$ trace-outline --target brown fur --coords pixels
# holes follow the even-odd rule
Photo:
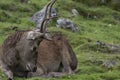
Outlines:
[[[77,67],[77,59],[75,54],[72,48],[64,36],[60,33],[54,33],[52,37],[53,40],[51,41],[44,40],[40,43],[38,53],[38,57],[37,66],[38,68],[36,72],[34,73],[30,73],[28,76],[28,77],[33,76],[31,77],[36,76],[51,77],[64,76],[62,75],[71,74]]]
[[[55,45],[56,43],[58,47],[59,46],[60,49],[63,50],[64,50],[66,46],[66,50],[67,50],[69,54],[67,54],[71,56],[69,56],[71,60],[71,61],[70,65],[73,71],[74,70],[77,68],[77,59],[75,54],[70,44],[67,40],[63,34],[59,33],[55,33],[53,36],[53,41],[54,39]],[[66,53],[64,52],[63,51],[64,54],[63,55]],[[68,57],[67,55],[66,57]]]
[[[28,74],[28,77],[35,76],[44,76],[44,77],[48,76],[52,77],[50,76],[62,76],[66,74],[66,73],[70,73],[76,69],[77,67],[77,59],[75,54],[71,46],[65,37],[61,32],[51,32],[53,36],[52,37],[52,41],[45,40],[45,39],[40,43],[38,52],[39,52],[38,56],[37,65],[38,68],[36,72],[34,73],[32,73]],[[56,72],[60,72],[60,74],[58,73]]]
[[[45,36],[41,33],[31,30],[27,30],[23,31],[17,31],[6,38],[3,43],[1,49],[3,50],[0,53],[1,58],[0,59],[1,61],[0,62],[2,67],[1,68],[2,70],[8,78],[12,80],[14,75],[24,77],[22,76],[27,76],[27,73],[35,70],[37,59],[37,53],[38,53],[37,49],[39,45],[38,43],[40,43],[44,37],[42,36]],[[32,34],[32,38],[31,36]]]
[[[15,49],[14,49],[16,45],[20,40],[22,36],[24,33],[25,32],[16,32],[12,34],[6,38],[2,45],[0,49],[1,49],[1,54],[0,52],[1,60],[0,58],[1,62],[1,66],[3,66],[1,68],[4,73],[9,77],[13,75],[11,71],[9,71],[9,68],[6,66],[9,65],[15,65],[16,67],[16,63],[18,63],[16,59],[17,59],[16,53],[17,53]],[[7,68],[8,70],[7,72]],[[7,74],[8,73],[8,76]],[[12,75],[9,75],[10,74]]]
[[[16,31],[16,32],[7,37],[7,39],[5,39],[4,43],[2,45],[3,49],[3,53],[4,53],[9,49],[16,46],[16,43],[19,42],[19,41],[24,33],[25,32],[27,31],[22,32],[24,31]]]

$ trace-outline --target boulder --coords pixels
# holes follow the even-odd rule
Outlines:
[[[57,27],[59,27],[65,29],[69,29],[73,32],[75,32],[79,29],[78,28],[71,20],[63,18],[61,18],[57,20],[57,25],[56,23]]]

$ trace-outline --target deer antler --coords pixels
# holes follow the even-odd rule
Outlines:
[[[49,7],[48,13],[48,17],[51,18],[51,13],[53,4],[56,2],[56,0],[53,0],[53,3],[51,3],[51,5]]]
[[[54,17],[51,17],[51,11],[52,7],[56,0],[52,0],[46,5],[45,14],[43,20],[40,27],[40,32],[44,33],[46,28],[46,25],[49,19],[52,19]]]

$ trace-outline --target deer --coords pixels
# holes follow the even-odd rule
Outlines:
[[[37,67],[37,68],[36,72],[31,72],[33,73],[29,75],[31,76],[32,74],[32,76],[39,77],[39,76],[44,77],[61,77],[66,75],[73,74],[75,71],[77,67],[77,58],[71,46],[67,40],[61,32],[60,33],[58,32],[56,33],[54,33],[52,37],[52,40],[50,41],[48,41],[44,39],[43,40],[39,46],[38,52]]]
[[[3,42],[1,46],[0,53],[0,59],[1,69],[6,76],[7,76],[8,80],[13,80],[14,76],[24,77],[28,77],[26,76],[31,72],[32,72],[36,71],[37,67],[36,62],[37,64],[37,57],[39,45],[43,39],[51,40],[50,36],[48,36],[44,30],[46,27],[46,22],[51,18],[45,16],[43,20],[41,26],[40,24],[41,29],[38,31],[34,30],[36,29],[29,30],[17,31],[9,35]],[[53,2],[53,0],[51,0],[47,5],[46,9],[45,14],[47,14],[48,8]]]
[[[51,38],[53,39],[49,41],[44,39],[43,40],[39,45],[38,51],[37,64],[37,70],[34,72],[30,72],[27,77],[60,77],[70,74],[74,73],[74,72],[77,67],[77,58],[71,46],[67,40],[63,35],[61,32],[57,32],[57,33],[55,32]],[[45,13],[45,17],[51,18],[51,13],[50,15],[52,6],[54,4],[56,0],[52,0],[52,2],[47,11],[48,11],[46,15]],[[48,21],[45,21],[47,22],[43,24],[47,24]],[[45,27],[43,31],[47,31],[45,29]]]

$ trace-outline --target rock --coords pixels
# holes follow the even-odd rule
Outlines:
[[[76,9],[72,9],[72,14],[75,16],[79,15],[79,13]]]
[[[57,22],[56,26],[64,29],[69,29],[73,32],[76,32],[78,29],[79,28],[75,26],[75,25],[71,20],[63,18],[61,18],[57,20]]]
[[[45,13],[46,5],[43,9],[35,13],[30,19],[30,21],[36,23],[37,26],[35,27],[38,29],[40,29],[40,26],[38,26],[42,24],[41,23],[45,15]],[[55,8],[52,8],[51,13],[51,17],[53,17],[57,16],[57,12],[56,12]]]
[[[114,44],[105,43],[101,41],[97,40],[99,41],[94,42],[90,42],[85,45],[86,47],[87,45],[86,49],[87,48],[94,51],[98,51],[103,53],[107,53],[111,54],[120,53],[120,45]]]
[[[119,53],[120,51],[120,46],[118,45],[113,44],[109,44],[99,41],[96,42],[97,50],[98,50],[102,52],[113,53]]]
[[[102,65],[102,67],[108,68],[109,69],[113,68],[116,64],[117,63],[113,60],[109,60],[105,61]]]

